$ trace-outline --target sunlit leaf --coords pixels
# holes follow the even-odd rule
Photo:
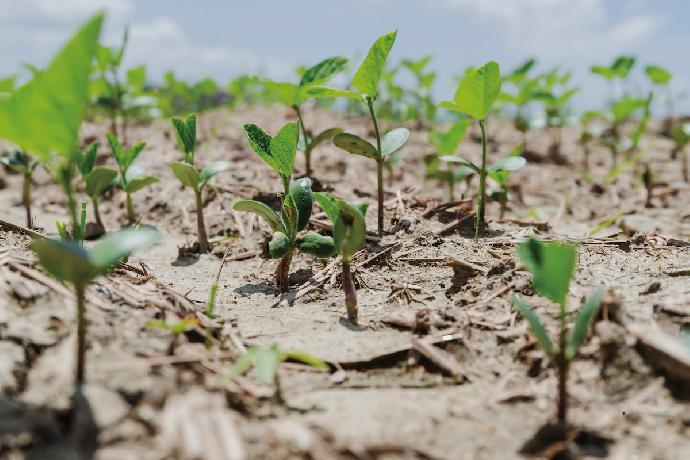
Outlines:
[[[334,137],[333,142],[336,146],[348,152],[374,159],[378,158],[377,148],[367,141],[355,135],[347,133],[340,133]]]
[[[263,203],[255,201],[243,200],[236,202],[233,206],[233,210],[240,211],[252,212],[263,218],[269,225],[273,232],[279,231],[283,233],[287,233],[285,228],[279,216],[269,207]]]
[[[573,274],[577,257],[577,252],[574,245],[565,243],[552,243],[544,244],[533,238],[531,238],[518,246],[517,254],[528,271],[533,275],[534,287],[541,294],[559,304],[561,308],[565,308],[565,301]]]
[[[389,53],[392,48],[396,38],[397,31],[381,36],[371,48],[367,56],[355,75],[352,82],[353,86],[366,95],[372,97],[376,97],[378,84],[387,58]]]
[[[220,160],[206,166],[201,172],[199,176],[198,183],[198,187],[202,187],[214,176],[230,167],[232,163],[226,160]]]
[[[516,296],[512,296],[512,300],[520,312],[528,321],[532,330],[540,345],[548,355],[553,356],[556,352],[550,339],[544,327],[533,309]]]
[[[396,128],[386,133],[383,137],[381,141],[381,145],[382,155],[384,157],[393,153],[402,147],[407,140],[409,136],[409,132],[407,128]]]

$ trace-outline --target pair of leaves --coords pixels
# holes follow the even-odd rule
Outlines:
[[[279,173],[282,179],[286,189],[291,176],[297,144],[299,139],[299,131],[297,123],[288,123],[281,128],[277,135],[273,138],[255,124],[245,124],[243,128],[252,148],[268,165]]]
[[[490,172],[489,176],[497,182],[501,187],[505,191],[507,191],[507,183],[510,172],[515,169],[503,169],[498,171]],[[526,161],[521,157],[518,156],[522,150],[523,141],[516,146],[510,154],[505,158],[522,158],[522,162],[524,165]],[[492,167],[493,167],[497,164],[495,163]]]
[[[610,67],[602,66],[593,66],[591,69],[592,73],[600,75],[607,79],[611,79],[616,77],[626,79],[635,62],[635,58],[630,56],[619,56]]]
[[[467,129],[472,123],[472,118],[466,117],[452,125],[446,133],[442,133],[428,132],[427,137],[428,141],[443,155],[452,156],[455,152],[459,144],[462,140],[465,134]]]
[[[120,169],[122,175],[126,175],[129,168],[133,162],[146,145],[146,142],[142,141],[136,144],[126,151],[125,150],[117,138],[113,133],[106,132],[106,137]]]
[[[192,114],[187,118],[186,122],[176,118],[171,118],[171,122],[175,131],[179,148],[183,154],[187,162],[193,165],[194,159],[194,155],[197,143],[196,138],[196,114]]]
[[[43,161],[49,161],[51,152],[56,151],[70,159],[77,143],[79,130],[84,114],[84,110],[88,97],[89,80],[92,69],[92,60],[97,48],[103,15],[99,14],[91,19],[74,37],[58,55],[49,68],[19,89],[7,100],[0,99],[0,138],[19,145],[23,149],[36,155]]]
[[[132,164],[127,170],[125,174],[120,173],[120,182],[119,184],[123,191],[129,194],[133,193],[145,187],[154,183],[159,182],[158,178],[151,176],[145,176],[145,170],[142,168]]]
[[[348,152],[377,160],[377,161],[395,152],[401,148],[409,137],[409,131],[405,128],[397,128],[390,131],[384,135],[381,141],[381,157],[379,155],[376,147],[366,140],[352,134],[346,133],[337,134],[332,141],[336,146]]]
[[[499,173],[505,171],[511,171],[519,169],[525,165],[526,161],[523,157],[517,156],[509,156],[500,160],[499,160],[487,168],[486,172],[489,174]],[[477,173],[481,173],[481,167],[469,160],[456,156],[451,156],[446,155],[438,157],[440,160],[462,164],[472,169]]]
[[[473,70],[463,79],[454,97],[454,101],[446,101],[442,102],[437,105],[454,111],[465,113],[479,120],[484,120],[500,94],[501,84],[500,69],[497,63],[491,61],[483,66]]]
[[[563,106],[567,101],[579,91],[579,88],[574,88],[569,90],[558,96],[553,95],[553,93],[545,90],[534,92],[532,96],[533,99],[539,101],[546,103],[548,106],[556,108]]]
[[[28,156],[17,149],[12,149],[12,156],[0,158],[0,162],[6,165],[16,172],[23,175],[31,175],[41,161],[37,160],[32,162]]]
[[[30,247],[36,254],[40,263],[48,273],[60,281],[83,287],[96,277],[103,274],[124,258],[134,252],[162,241],[162,236],[158,231],[149,229],[127,229],[109,234],[101,239],[93,249],[87,251],[79,243],[69,240],[60,240],[45,238],[34,239]]]
[[[86,184],[86,193],[91,199],[96,199],[102,196],[109,189],[114,185],[114,181],[118,174],[115,170],[104,167],[99,167],[94,169],[99,144],[97,141],[92,143],[84,153],[77,151],[75,153],[75,162]]]
[[[215,175],[231,166],[231,162],[226,160],[221,160],[210,164],[200,172],[191,164],[184,162],[175,162],[170,165],[175,175],[182,184],[197,191],[201,190],[204,185]]]
[[[344,260],[349,260],[352,256],[360,247],[366,236],[366,225],[365,216],[368,205],[367,203],[357,206],[343,200],[339,200],[327,193],[323,192],[318,192],[313,195],[328,217],[334,225],[333,230],[333,237],[336,249]]]

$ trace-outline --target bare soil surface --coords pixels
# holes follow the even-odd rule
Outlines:
[[[426,129],[412,125],[405,156],[386,188],[386,233],[380,241],[367,241],[353,262],[358,291],[360,327],[346,321],[338,258],[323,261],[297,252],[291,270],[292,292],[281,297],[273,275],[278,261],[265,258],[269,226],[253,215],[231,210],[238,199],[258,199],[276,207],[280,178],[250,149],[240,126],[253,122],[273,134],[294,115],[283,108],[251,108],[236,113],[214,112],[201,117],[197,167],[225,158],[234,165],[214,178],[203,196],[208,237],[232,236],[206,255],[189,254],[196,237],[195,195],[176,180],[168,164],[182,159],[168,121],[130,127],[128,139],[148,143],[135,163],[162,180],[132,196],[137,219],[166,233],[164,243],[131,256],[127,265],[96,281],[88,290],[89,343],[87,357],[87,384],[82,395],[72,396],[76,334],[74,297],[70,290],[47,277],[34,262],[27,235],[2,227],[0,231],[0,458],[82,458],[95,450],[96,459],[266,458],[363,459],[511,459],[556,412],[556,372],[511,303],[510,295],[519,295],[533,306],[555,337],[558,308],[534,292],[530,278],[514,255],[516,245],[530,235],[579,242],[580,258],[568,303],[572,321],[581,301],[602,286],[608,290],[604,306],[569,376],[570,429],[550,437],[542,433],[525,450],[550,458],[681,459],[690,453],[690,354],[677,339],[682,328],[690,326],[690,212],[687,208],[690,187],[682,181],[680,162],[670,160],[672,141],[655,135],[661,126],[651,122],[640,149],[654,172],[655,189],[648,209],[638,166],[604,182],[612,162],[607,150],[594,147],[590,156],[592,183],[575,170],[584,163],[577,125],[564,128],[561,155],[548,154],[552,134],[544,129],[527,134],[528,165],[510,176],[512,200],[502,221],[497,203],[489,203],[484,237],[475,243],[472,219],[452,231],[440,232],[443,226],[472,211],[478,179],[463,202],[434,212],[447,198],[447,190],[433,179],[423,180],[422,156],[434,151],[426,142]],[[324,144],[313,153],[315,188],[358,203],[369,202],[368,227],[376,228],[376,171],[373,162]],[[230,382],[218,382],[246,346],[275,344],[283,350],[303,350],[329,363],[331,373],[288,361],[280,366],[280,386],[287,406],[275,405],[274,389],[259,384],[252,371]],[[63,194],[40,167],[33,187],[35,225],[53,236],[56,220],[67,221]],[[315,133],[334,126],[372,140],[371,121],[325,111],[305,110],[305,123]],[[25,226],[20,177],[4,171],[0,202],[1,219]],[[507,155],[523,138],[508,121],[489,121],[490,163]],[[199,319],[201,326],[181,336],[171,357],[171,333],[145,325],[170,313]],[[125,194],[117,189],[100,201],[101,214],[108,231],[126,225]],[[98,164],[116,167],[105,139],[106,124],[86,123],[81,131],[84,143],[100,140]],[[479,129],[473,125],[457,154],[477,162],[481,160]],[[205,319],[209,291],[227,249],[212,322]],[[90,410],[99,433],[97,447],[84,424]],[[614,224],[589,237],[586,233],[621,212]],[[303,155],[298,151],[294,179],[304,173]],[[213,329],[213,347],[204,348],[207,325]]]

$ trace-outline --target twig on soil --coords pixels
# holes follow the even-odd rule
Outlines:
[[[466,222],[471,220],[476,217],[476,213],[470,213],[453,221],[434,231],[433,233],[436,237],[452,231],[456,229]]]
[[[474,306],[478,306],[486,304],[492,300],[498,297],[512,289],[517,283],[517,281],[513,281],[497,291],[485,298],[476,303]]]
[[[0,226],[5,227],[18,232],[25,234],[34,238],[42,238],[46,236],[39,233],[29,229],[12,223],[4,220],[0,219]]]
[[[420,216],[424,218],[429,218],[438,212],[454,208],[466,203],[470,203],[474,200],[472,198],[468,198],[463,200],[446,203],[433,207],[425,211]]]
[[[469,380],[467,372],[454,356],[444,350],[436,347],[432,342],[427,339],[420,339],[415,336],[412,340],[412,349],[431,361],[437,366],[455,378],[461,377],[465,379]]]
[[[296,300],[322,285],[331,275],[331,273],[335,273],[334,268],[342,261],[341,257],[338,257],[330,263],[322,270],[316,274],[306,282],[307,286],[302,288],[297,292],[293,291],[284,296],[280,301],[273,306],[274,308],[281,307],[285,307]]]
[[[353,264],[355,269],[362,267],[366,265],[373,260],[386,253],[392,250],[394,246],[389,246],[389,247],[382,250],[378,252],[361,263]]]

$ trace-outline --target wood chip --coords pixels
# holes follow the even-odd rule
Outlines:
[[[434,236],[439,236],[452,231],[456,229],[466,222],[467,222],[476,217],[476,213],[471,213],[454,220],[433,232]]]

